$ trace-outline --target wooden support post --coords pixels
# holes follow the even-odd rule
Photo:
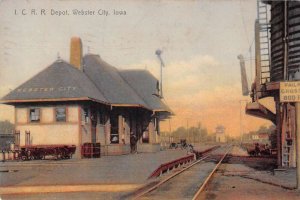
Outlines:
[[[261,96],[260,92],[261,78],[261,61],[260,44],[260,25],[258,20],[256,20],[255,23],[255,58],[256,62],[255,64],[256,66],[255,71],[256,75],[255,82],[255,89],[256,91],[255,100],[259,99],[259,96]]]
[[[282,150],[281,145],[282,147],[281,140],[282,125],[281,122],[281,113],[279,97],[277,96],[274,97],[276,108],[276,126],[277,142],[277,163],[278,167],[281,167],[282,165]]]
[[[297,189],[300,190],[300,102],[296,102],[295,104],[296,108],[296,141],[295,139],[296,145],[296,166],[297,168],[296,173],[297,185]]]

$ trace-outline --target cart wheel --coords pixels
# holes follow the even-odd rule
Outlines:
[[[23,155],[22,157],[21,155],[21,160],[23,161],[27,160],[27,157]]]

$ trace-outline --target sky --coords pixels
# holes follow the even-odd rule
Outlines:
[[[196,126],[199,122],[212,133],[217,125],[225,126],[227,135],[238,136],[244,132],[258,129],[262,125],[269,126],[271,122],[245,115],[244,108],[246,101],[251,101],[250,97],[242,97],[240,70],[238,55],[243,54],[246,59],[246,67],[249,81],[254,79],[254,63],[253,59],[254,51],[253,41],[254,37],[254,21],[256,17],[256,0],[159,0],[148,1],[124,0],[99,1],[93,0],[84,1],[76,0],[46,0],[42,1],[34,0],[0,0],[0,75],[0,96],[3,96],[48,66],[56,60],[58,55],[65,60],[69,61],[69,45],[71,36],[80,36],[83,42],[84,53],[90,52],[99,55],[107,62],[120,69],[147,69],[159,79],[160,75],[160,64],[155,54],[156,49],[161,49],[165,66],[163,70],[163,91],[165,100],[175,113],[171,120],[162,123],[162,130],[167,131],[174,130],[181,126],[187,127]],[[13,122],[13,107],[0,105],[0,120],[9,120]],[[75,10],[94,11],[95,15],[74,15]],[[271,100],[266,100],[266,104],[270,109],[275,110]],[[114,11],[121,11],[127,15],[114,15]],[[45,10],[46,15],[41,15],[41,9]],[[61,17],[57,15],[53,11],[62,13]],[[38,15],[31,14],[33,8]],[[98,15],[106,12],[110,15]]]

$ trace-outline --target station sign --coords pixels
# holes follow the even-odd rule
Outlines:
[[[292,81],[290,82],[280,82],[280,102],[300,102],[300,81]]]
[[[19,93],[26,93],[43,92],[56,92],[54,91],[62,92],[75,91],[77,88],[73,86],[66,86],[62,87],[37,87],[23,88],[19,88],[15,90]]]

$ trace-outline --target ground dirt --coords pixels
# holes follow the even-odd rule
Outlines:
[[[222,164],[206,188],[205,192],[203,192],[199,199],[212,200],[258,200],[283,200],[287,199],[292,200],[300,200],[300,191],[288,189],[284,188],[291,188],[295,187],[295,176],[293,176],[294,171],[287,171],[285,176],[282,174],[274,174],[273,171],[276,166],[269,160],[257,162],[239,162],[235,160],[235,162],[230,162]],[[243,156],[247,156],[240,147],[234,147],[231,153],[234,155]]]

